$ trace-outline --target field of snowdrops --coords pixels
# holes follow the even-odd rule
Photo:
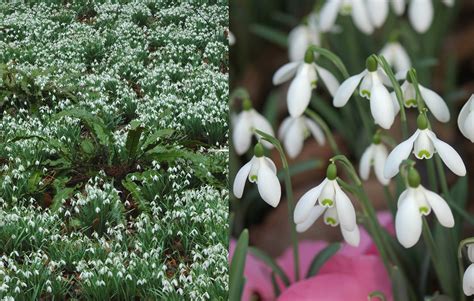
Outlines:
[[[26,5],[0,4],[0,300],[61,300],[68,299],[109,300],[158,299],[175,300],[226,299],[227,283],[228,198],[227,181],[228,99],[227,6],[226,1],[124,1],[120,4],[84,1],[52,1]]]

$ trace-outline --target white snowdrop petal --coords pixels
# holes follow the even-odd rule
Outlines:
[[[366,6],[371,20],[373,24],[376,28],[381,27],[384,23],[388,15],[389,7],[389,1],[371,0],[367,0],[366,2]]]
[[[384,168],[388,154],[388,152],[385,146],[381,144],[380,144],[375,147],[374,154],[374,168],[375,174],[379,182],[384,185],[388,185],[390,181],[390,179],[385,178],[384,173]]]
[[[379,81],[378,83],[374,82],[371,92],[370,101],[370,106],[372,115],[374,118],[375,122],[385,129],[389,129],[393,123],[395,115],[393,106],[392,99],[387,89]]]
[[[297,232],[301,232],[300,233],[305,231],[314,224],[314,223],[324,212],[326,208],[318,205],[310,209],[309,213],[307,217],[303,222],[299,223],[296,224],[296,228]]]
[[[356,89],[363,77],[366,75],[367,71],[365,70],[359,74],[350,77],[344,81],[336,92],[333,101],[333,105],[336,107],[341,107],[345,105]]]
[[[279,129],[278,130],[278,138],[282,141],[288,129],[292,122],[294,122],[295,119],[293,117],[289,116],[285,118],[280,125]]]
[[[474,264],[471,264],[466,270],[464,273],[463,280],[463,290],[465,295],[470,296],[474,294]]]
[[[360,233],[359,226],[355,225],[357,226],[352,231],[348,231],[342,227],[341,228],[341,232],[345,241],[350,245],[354,247],[358,247],[360,242]]]
[[[258,180],[257,184],[259,193],[263,200],[273,207],[275,207],[279,204],[281,196],[281,188],[280,183],[276,175],[272,170],[267,164],[261,162],[258,172]]]
[[[421,159],[431,159],[435,152],[435,149],[431,139],[429,136],[429,130],[421,130],[419,135],[414,144],[414,148],[413,152],[416,158]]]
[[[474,142],[474,111],[472,111],[467,117],[464,122],[463,126],[465,130],[466,134],[466,138],[467,138],[472,142]]]
[[[294,62],[303,60],[306,51],[308,46],[307,31],[308,31],[305,25],[300,25],[291,30],[288,36],[288,52],[290,61]]]
[[[466,168],[464,164],[462,159],[455,149],[448,144],[440,140],[431,132],[430,137],[438,154],[447,167],[454,173],[459,176],[463,176],[466,175]]]
[[[240,199],[242,197],[246,181],[251,169],[251,161],[250,161],[240,168],[240,169],[236,175],[233,186],[233,192],[236,197]]]
[[[287,104],[289,112],[292,117],[297,117],[301,116],[307,107],[310,101],[312,89],[310,76],[309,71],[309,66],[304,66],[302,69],[293,80],[290,85],[287,96]]]
[[[316,71],[331,95],[332,96],[334,96],[339,87],[339,82],[332,73],[327,70],[327,69],[317,66]]]
[[[277,169],[275,163],[269,158],[268,157],[264,157],[264,159],[267,164],[270,168],[275,175],[277,173]]]
[[[353,231],[356,226],[356,217],[355,210],[352,203],[346,194],[344,193],[336,182],[334,185],[335,191],[336,206],[338,217],[341,227],[348,231]]]
[[[251,114],[253,128],[261,131],[271,136],[275,136],[273,129],[271,125],[266,119],[266,118],[257,112],[256,110],[252,109]],[[273,148],[273,144],[263,139],[259,139],[262,137],[258,134],[256,134],[260,141],[265,147],[270,149]]]
[[[392,101],[394,112],[395,116],[396,115],[398,114],[400,110],[400,106],[397,98],[395,92],[391,92],[390,94]]]
[[[370,146],[366,148],[361,157],[359,165],[359,171],[360,177],[364,180],[368,180],[370,173],[371,162],[373,158],[374,149],[374,145],[372,143]]]
[[[237,154],[240,155],[244,154],[249,148],[251,143],[252,138],[252,134],[251,129],[252,125],[250,117],[249,112],[245,111],[238,116],[234,126],[233,133],[233,143]]]
[[[422,33],[426,32],[429,28],[432,22],[434,14],[433,3],[432,5],[432,0],[411,0],[409,5],[409,9],[408,13],[409,19],[413,27],[417,32]]]
[[[473,115],[471,112],[471,108],[472,104],[474,101],[474,95],[472,95],[462,108],[459,114],[457,122],[458,122],[458,126],[462,134],[467,138],[471,140],[471,142],[474,142],[474,119],[472,116],[469,121],[470,122],[466,122],[468,119],[469,115]]]
[[[474,263],[474,243],[473,245],[472,243],[467,246],[467,251],[468,257],[472,264],[473,261]]]
[[[339,10],[342,0],[335,0],[331,1],[326,1],[322,8],[320,12],[320,28],[322,32],[326,32],[330,31],[333,27],[335,23],[335,21],[338,15]]]
[[[405,0],[392,0],[390,1],[394,10],[397,15],[402,15],[404,13],[405,9]]]
[[[396,236],[399,241],[405,248],[409,248],[415,245],[418,241],[420,237],[422,229],[422,218],[419,211],[416,201],[412,197],[408,196],[402,203],[400,207],[398,208],[395,219],[395,224]]]
[[[294,214],[294,222],[298,224],[304,222],[308,218],[311,208],[314,207],[321,192],[327,182],[326,178],[322,183],[315,187],[310,190],[303,195],[298,202],[295,207]]]
[[[286,151],[290,158],[294,158],[298,156],[303,148],[304,140],[304,128],[302,128],[302,121],[299,117],[290,124],[287,131],[283,141]]]
[[[407,197],[409,192],[409,189],[412,189],[410,188],[405,190],[400,194],[400,195],[397,201],[397,208],[399,208]]]
[[[426,200],[436,216],[438,220],[442,226],[450,228],[454,226],[455,221],[452,213],[450,208],[446,202],[442,197],[435,193],[431,191],[424,189],[424,193],[426,198]]]
[[[433,91],[426,88],[420,85],[419,86],[421,95],[425,101],[428,108],[434,116],[437,119],[441,122],[448,122],[450,118],[450,113],[448,107],[443,99],[438,94]]]
[[[386,163],[384,169],[384,174],[385,178],[391,179],[393,177],[399,172],[399,167],[402,161],[406,159],[409,155],[412,149],[415,140],[418,136],[420,131],[418,129],[411,137],[401,143],[393,149],[387,158]]]
[[[362,32],[366,34],[370,34],[373,32],[374,28],[369,19],[369,16],[367,12],[367,8],[365,2],[366,1],[353,1],[352,4],[352,18],[354,23],[358,29]]]
[[[295,75],[298,68],[301,64],[300,60],[297,62],[291,62],[284,65],[277,70],[274,75],[272,80],[274,85],[278,85],[283,83],[287,81]]]
[[[406,76],[407,71],[412,67],[411,61],[406,51],[402,46],[400,43],[394,43],[394,48],[395,56],[394,67],[397,72],[401,75]]]
[[[323,132],[321,128],[312,120],[308,118],[304,117],[304,120],[307,127],[310,131],[313,136],[320,145],[324,145],[325,141],[325,137]]]

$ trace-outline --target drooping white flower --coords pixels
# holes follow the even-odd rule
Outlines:
[[[322,32],[326,32],[330,31],[333,27],[335,23],[337,17],[339,13],[342,15],[352,15],[352,20],[359,30],[366,34],[370,34],[374,31],[374,27],[371,22],[365,1],[357,0],[332,0],[330,1],[326,1],[322,8],[320,12],[320,28]],[[371,2],[376,2],[376,0],[372,0]]]
[[[468,252],[467,250],[468,257],[471,263],[467,269],[466,270],[463,277],[463,290],[465,295],[470,296],[474,294],[474,244],[469,244],[468,247]]]
[[[323,132],[319,126],[312,120],[306,117],[302,116],[295,118],[290,116],[285,118],[280,127],[278,133],[279,139],[283,141],[284,147],[290,158],[294,158],[298,156],[303,148],[304,140],[311,135],[315,138],[317,142],[322,146],[325,142],[325,137]]]
[[[405,4],[406,6],[405,0],[391,0],[392,8],[394,9],[395,13],[395,14],[399,16],[403,14],[405,10]]]
[[[289,59],[291,62],[304,60],[304,58],[307,48],[311,45],[320,45],[320,32],[318,28],[317,20],[317,16],[314,14],[310,14],[306,24],[302,24],[296,27],[290,31],[288,38],[288,49]]]
[[[430,214],[432,209],[439,222],[442,226],[450,228],[454,226],[454,219],[450,208],[444,199],[436,193],[425,188],[419,184],[419,174],[415,171],[418,176],[417,180],[410,179],[409,174],[409,186],[400,196],[398,200],[396,217],[395,218],[395,227],[397,239],[405,248],[409,248],[416,244],[420,237],[422,230],[422,216]]]
[[[234,119],[233,124],[233,135],[232,137],[235,150],[238,155],[242,155],[249,149],[253,134],[257,139],[261,139],[260,135],[257,134],[253,131],[256,129],[268,134],[274,137],[274,132],[270,123],[260,114],[254,109],[253,109],[249,100],[244,100],[243,111],[237,115]],[[262,141],[262,142],[266,148],[271,148],[274,146],[272,144],[266,141]]]
[[[281,188],[280,183],[276,174],[276,167],[272,160],[263,155],[263,147],[259,142],[255,147],[255,152],[254,157],[239,170],[234,180],[233,191],[234,195],[238,198],[242,197],[247,178],[252,183],[256,183],[258,188],[259,193],[263,200],[271,206],[275,207],[279,204],[281,196]]]
[[[472,142],[474,142],[474,94],[473,94],[462,108],[458,117],[458,126],[462,134]]]
[[[324,223],[333,227],[340,225],[341,232],[346,242],[353,246],[358,246],[360,241],[360,234],[359,229],[356,223],[356,215],[355,210],[349,198],[342,190],[336,180],[337,174],[334,163],[328,166],[328,177],[319,185],[305,193],[300,199],[297,204],[294,211],[294,220],[298,232],[305,232],[320,216],[324,214]]]
[[[405,75],[408,70],[412,67],[411,61],[406,51],[403,47],[399,42],[389,42],[381,49],[380,53],[395,70],[396,74],[396,79],[403,75]]]
[[[420,84],[418,84],[420,91],[421,96],[423,99],[426,105],[435,118],[441,122],[448,122],[450,119],[450,114],[449,109],[447,105],[441,96],[435,92],[425,87]],[[407,108],[413,107],[417,107],[416,95],[416,91],[414,85],[410,83],[407,76],[407,79],[401,86],[404,102],[404,106]],[[397,104],[397,113],[399,108],[395,92],[391,92],[391,96]]]
[[[422,115],[420,115],[417,120],[418,128],[414,134],[394,148],[388,157],[384,169],[384,176],[387,178],[392,178],[398,173],[399,167],[403,160],[407,159],[411,152],[419,159],[430,159],[436,151],[447,167],[454,173],[459,176],[464,176],[466,173],[466,169],[462,159],[459,154],[455,151],[453,147],[437,138],[435,134],[428,127],[426,117]]]
[[[374,170],[377,180],[383,185],[388,185],[391,179],[385,178],[383,173],[385,164],[388,154],[386,146],[382,144],[379,137],[375,138],[375,136],[373,143],[364,151],[360,160],[359,167],[359,171],[360,177],[364,180],[368,180],[370,174],[370,170],[373,165]]]
[[[373,27],[378,28],[380,27],[384,24],[389,12],[389,1],[371,0],[367,0],[366,4],[367,6],[368,13],[370,17],[371,23],[375,26]]]
[[[367,60],[367,69],[356,75],[350,77],[341,84],[334,97],[333,104],[336,107],[340,107],[344,106],[357,88],[359,85],[359,93],[361,96],[370,100],[370,107],[372,115],[376,124],[380,125],[383,129],[389,129],[393,123],[395,118],[397,105],[392,98],[383,83],[386,82],[386,76],[382,69],[378,65],[375,58],[371,56]]]
[[[236,42],[236,38],[234,34],[229,30],[228,33],[228,37],[229,45],[231,46],[235,44]]]
[[[426,32],[429,28],[433,20],[434,14],[434,10],[432,0],[411,0],[409,4],[408,16],[411,23],[413,27],[417,32],[422,33]]]
[[[328,70],[314,63],[314,54],[310,51],[306,51],[305,60],[296,62],[291,62],[284,65],[277,70],[273,77],[273,84],[278,85],[294,77],[287,92],[287,104],[289,112],[292,117],[298,117],[302,115],[310,102],[312,89],[317,86],[318,76],[322,81],[332,96],[339,87],[339,82]]]

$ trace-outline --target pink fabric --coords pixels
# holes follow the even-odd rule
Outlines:
[[[361,239],[360,244],[356,249],[344,243],[340,251],[329,259],[321,268],[316,276],[294,283],[293,252],[290,246],[276,261],[288,276],[293,284],[285,289],[282,282],[277,277],[280,288],[282,292],[277,301],[308,300],[343,301],[365,301],[370,293],[374,291],[380,291],[384,293],[388,300],[392,300],[390,280],[376,249],[367,232],[361,228]],[[246,279],[242,300],[247,301],[251,300],[252,295],[257,295],[262,300],[275,300],[271,279],[271,269],[250,254],[247,257],[244,274]],[[304,279],[310,264],[316,254],[326,247],[329,243],[322,241],[303,241],[299,243],[300,267],[300,279]],[[383,212],[378,214],[379,223],[391,234],[395,233],[390,213]],[[231,258],[235,247],[235,241],[231,241],[230,250]]]

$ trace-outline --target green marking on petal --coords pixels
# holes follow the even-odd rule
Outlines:
[[[333,202],[331,199],[324,199],[324,201],[323,199],[321,203],[322,205],[323,206],[328,207],[332,207],[334,203]]]
[[[407,99],[409,100],[405,100],[405,107],[409,108],[412,107],[417,107],[417,103],[415,99]]]
[[[432,154],[426,150],[423,150],[419,151],[417,156],[419,159],[423,159],[423,158],[427,159],[431,158]]]
[[[371,93],[369,92],[371,91],[366,90],[362,90],[361,93],[362,96],[368,98],[370,98]]]
[[[427,215],[429,212],[429,208],[425,206],[421,206],[423,207],[419,207],[419,212],[422,214]]]
[[[343,4],[343,5],[340,9],[340,14],[343,15],[350,15],[352,11],[352,6],[349,4]]]
[[[311,87],[314,89],[316,89],[317,85],[317,80],[315,80],[311,82]]]
[[[250,178],[251,181],[256,182],[258,178],[258,176],[256,175],[251,175]]]
[[[337,221],[333,218],[331,217],[327,217],[325,220],[327,224],[332,225],[330,226],[335,226],[337,225]]]

